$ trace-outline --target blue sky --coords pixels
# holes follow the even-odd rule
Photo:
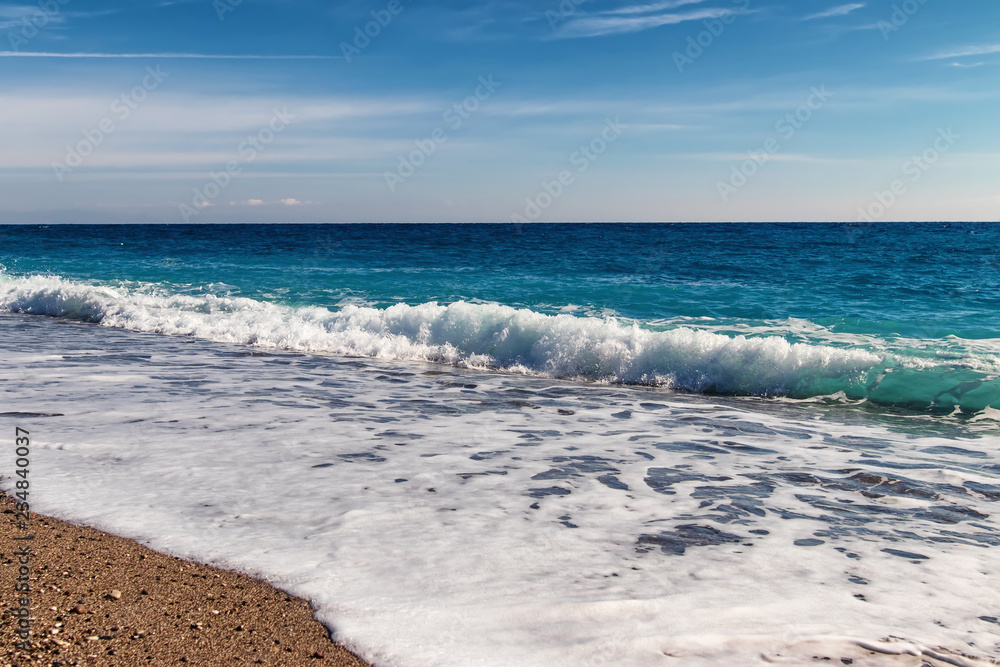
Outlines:
[[[36,3],[0,2],[0,100],[4,147],[0,154],[0,222],[437,221],[704,221],[1000,220],[1000,134],[995,130],[1000,75],[1000,4],[981,0],[827,1],[721,0],[503,0],[499,1],[371,0],[330,3],[311,0],[44,0]]]

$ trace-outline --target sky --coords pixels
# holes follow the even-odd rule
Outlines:
[[[996,129],[1000,74],[1000,3],[983,0],[800,0],[344,0],[43,0],[33,3],[0,1],[0,223],[185,222],[835,221],[1000,220],[1000,133]]]

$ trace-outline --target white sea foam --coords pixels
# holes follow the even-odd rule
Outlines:
[[[612,318],[578,317],[566,314],[550,315],[501,305],[471,303],[396,305],[383,309],[348,304],[334,311],[319,307],[292,307],[250,299],[210,295],[196,296],[164,293],[153,287],[109,287],[50,277],[0,278],[0,310],[75,318],[135,331],[191,336],[211,341],[246,344],[268,348],[398,360],[430,361],[474,368],[487,368],[551,377],[615,383],[656,385],[699,392],[707,391],[740,395],[799,396],[833,393],[884,362],[883,356],[868,351],[785,341],[781,336],[751,337],[731,336],[685,327],[660,332]]]
[[[25,427],[32,434],[32,508],[146,541],[159,550],[250,571],[311,600],[338,637],[380,667],[495,665],[580,666],[834,664],[907,667],[985,664],[1000,651],[998,557],[996,435],[901,433],[853,417],[844,424],[822,410],[761,400],[696,397],[632,387],[599,386],[399,362],[251,353],[247,348],[4,314],[0,319],[0,379],[4,407],[0,425]],[[693,525],[703,532],[680,552],[673,542]]]

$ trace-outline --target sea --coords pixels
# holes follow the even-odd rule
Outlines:
[[[1000,225],[977,223],[876,224],[621,224],[0,225],[0,428],[8,432],[0,463],[5,490],[13,487],[15,427],[31,432],[31,509],[135,539],[160,551],[249,573],[310,601],[334,638],[377,666],[500,665],[1000,665],[1000,297]]]

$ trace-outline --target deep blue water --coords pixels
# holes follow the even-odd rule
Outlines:
[[[562,358],[535,354],[531,339],[520,340],[518,349],[497,352],[495,329],[487,346],[475,334],[433,331],[432,344],[448,343],[462,351],[491,354],[498,369],[513,366],[585,379],[655,383],[660,374],[706,378],[672,383],[679,388],[737,393],[815,396],[845,391],[849,397],[946,410],[957,404],[976,412],[1000,400],[1000,226],[986,223],[931,223],[923,224],[740,224],[367,225],[246,225],[0,226],[0,262],[4,281],[40,275],[146,294],[247,298],[297,308],[320,306],[336,313],[352,304],[382,310],[395,304],[499,304],[549,315],[564,313],[579,318],[619,318],[619,323],[654,331],[670,331],[682,327],[725,336],[774,337],[818,347],[872,352],[883,359],[869,368],[832,371],[784,382],[717,381],[712,363],[754,364],[744,350],[738,360],[700,359],[698,368],[678,368],[679,347],[671,342],[669,363],[634,347],[627,355],[631,372],[606,371],[606,355],[591,368],[576,355],[568,372]],[[89,318],[107,324],[102,314],[38,299],[38,284],[2,298],[0,309]],[[601,346],[600,332],[547,331],[534,333],[547,344],[557,336],[583,336],[573,346]],[[177,333],[161,324],[131,328]],[[384,335],[411,335],[388,327]],[[791,365],[814,362],[789,359]]]

